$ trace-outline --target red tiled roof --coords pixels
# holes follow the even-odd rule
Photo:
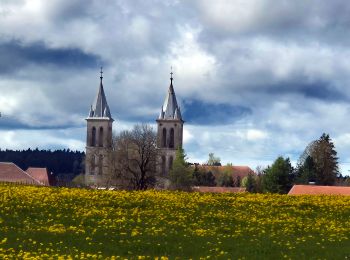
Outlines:
[[[49,185],[49,174],[46,168],[43,168],[29,167],[26,171],[28,174],[41,183],[45,185]]]
[[[199,165],[198,167],[199,169],[204,168],[204,169],[212,171],[214,175],[217,173],[222,173],[225,171],[229,171],[232,175],[232,177],[237,179],[239,177],[242,181],[242,179],[250,174],[256,175],[255,174],[255,172],[248,166],[215,166],[203,165]]]
[[[31,176],[16,165],[14,163],[8,162],[0,162],[0,181],[3,182],[23,183],[28,184],[41,184]]]
[[[246,190],[245,188],[237,187],[216,187],[200,186],[197,186],[193,187],[193,190],[199,192],[207,192],[220,193],[229,192],[233,193],[246,192]]]
[[[288,195],[350,195],[350,187],[338,186],[327,186],[307,185],[294,185],[289,192]]]

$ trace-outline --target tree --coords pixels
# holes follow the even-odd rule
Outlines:
[[[274,193],[287,193],[290,189],[292,185],[292,173],[293,169],[290,162],[289,158],[285,159],[281,156],[276,159],[274,163],[265,170],[265,175],[263,179],[263,183],[264,191]]]
[[[256,181],[254,176],[252,175],[254,174],[249,173],[248,176],[244,177],[242,180],[241,186],[247,189],[246,190],[246,191],[251,192],[256,192]]]
[[[221,159],[219,157],[215,157],[214,153],[209,153],[209,158],[207,162],[207,165],[214,166],[221,166]]]
[[[316,180],[316,166],[312,157],[310,156],[309,156],[305,159],[304,163],[298,166],[297,174],[296,183],[303,184],[307,184],[310,182],[315,182]]]
[[[312,142],[308,145],[299,160],[299,165],[302,165],[299,173],[299,177],[304,181],[308,179],[315,181],[319,185],[333,185],[335,182],[339,174],[338,162],[337,153],[334,145],[328,134],[323,133],[319,139]]]
[[[220,173],[219,177],[218,175],[217,185],[221,187],[234,187],[234,181],[231,173],[225,172],[225,171],[221,173]]]
[[[155,184],[157,152],[156,147],[156,134],[151,126],[145,124],[134,126],[133,130],[121,132],[115,139],[113,148],[114,152],[110,158],[111,174],[112,177],[123,186],[128,186],[133,189],[138,190],[144,190],[151,187]]]
[[[169,179],[171,184],[170,185],[171,189],[177,190],[190,191],[193,182],[192,173],[193,171],[186,162],[186,155],[183,148],[182,147],[178,147],[172,168],[169,173]]]
[[[193,172],[193,185],[198,186],[216,186],[216,183],[214,174],[210,170],[208,171],[200,169],[196,164],[194,171]]]
[[[334,145],[328,134],[324,134],[317,141],[311,156],[312,156],[316,166],[316,183],[322,185],[333,185],[339,173],[337,153]]]

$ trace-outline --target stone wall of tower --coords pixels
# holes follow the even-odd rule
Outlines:
[[[157,120],[158,127],[157,128],[157,137],[158,159],[158,173],[162,176],[167,176],[172,166],[172,162],[174,161],[176,155],[176,151],[179,146],[182,146],[183,140],[183,121],[179,120]]]
[[[99,186],[105,186],[110,177],[110,173],[109,168],[110,164],[109,161],[109,157],[111,153],[112,137],[112,123],[113,121],[107,118],[87,118],[87,128],[86,149],[85,172],[85,183],[90,186],[90,185]]]

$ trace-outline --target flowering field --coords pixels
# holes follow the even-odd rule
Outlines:
[[[147,191],[143,192],[105,191],[77,189],[18,186],[0,184],[0,259],[16,256],[23,258],[59,258],[99,258],[103,259],[134,258],[144,259],[151,258],[190,258],[255,259],[298,258],[307,259],[316,258],[343,259],[350,256],[350,197],[330,196],[307,196],[293,197],[285,195],[223,194],[211,194]]]

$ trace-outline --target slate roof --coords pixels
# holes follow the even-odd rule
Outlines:
[[[289,192],[288,195],[350,195],[350,187],[338,186],[327,186],[307,185],[294,185]]]
[[[110,111],[105,94],[102,81],[103,77],[101,75],[100,79],[100,83],[96,97],[90,109],[89,116],[89,118],[105,118],[112,119]]]
[[[182,116],[181,113],[180,108],[177,103],[176,96],[172,82],[173,79],[171,77],[171,82],[169,87],[168,92],[163,105],[160,112],[159,119],[164,120],[182,120]]]
[[[27,173],[42,184],[45,185],[50,185],[50,182],[48,170],[45,168],[29,167],[26,171]]]
[[[3,182],[21,183],[24,184],[33,184],[40,185],[41,183],[31,176],[31,175],[24,171],[15,164],[10,162],[0,162],[0,181]]]

